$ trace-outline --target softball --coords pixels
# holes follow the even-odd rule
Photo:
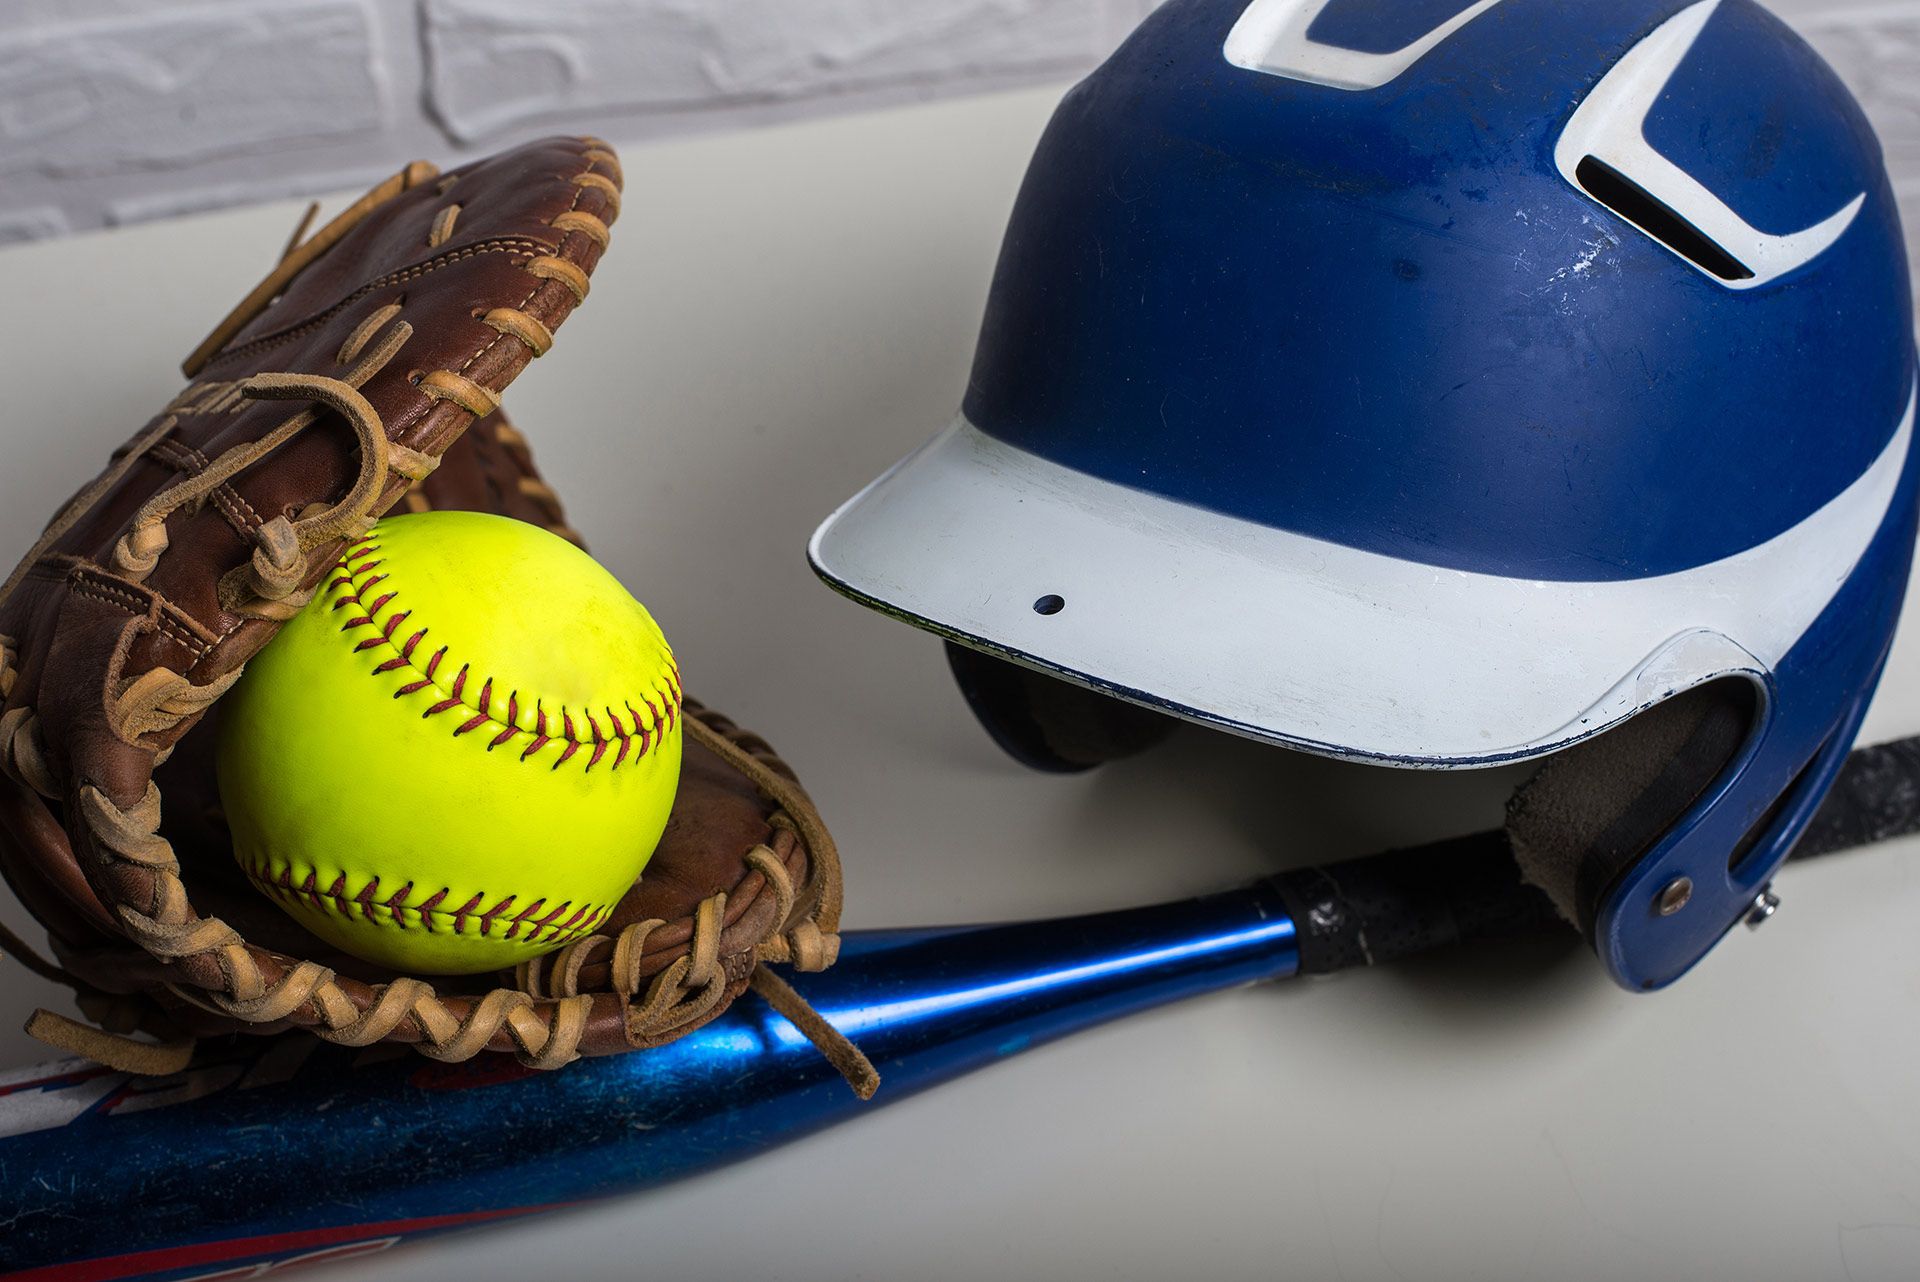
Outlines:
[[[650,613],[584,551],[537,527],[490,514],[432,512],[387,519],[347,551],[315,597],[254,660],[225,700],[217,761],[221,795],[238,861],[252,883],[316,935],[363,959],[411,973],[466,974],[502,969],[559,947],[599,926],[638,877],[662,837],[677,787],[681,760],[680,683],[672,652]]]

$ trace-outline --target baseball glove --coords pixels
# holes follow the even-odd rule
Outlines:
[[[621,174],[613,151],[596,139],[553,139],[444,174],[418,163],[380,185],[308,239],[303,226],[279,264],[185,363],[190,382],[58,515],[0,591],[0,872],[49,935],[53,961],[0,931],[0,941],[37,972],[73,986],[91,1025],[40,1010],[27,1029],[52,1045],[130,1071],[161,1074],[185,1067],[197,1037],[300,1029],[338,1044],[407,1043],[442,1061],[508,1051],[535,1069],[667,1043],[713,1019],[751,984],[819,1044],[864,1095],[878,1082],[870,1065],[766,968],[769,962],[821,970],[836,959],[841,874],[832,841],[807,796],[765,743],[687,701],[683,779],[668,830],[644,874],[600,931],[507,975],[430,983],[336,953],[248,886],[231,856],[211,764],[219,699],[355,540],[389,509],[467,508],[531,520],[578,542],[519,434],[499,412],[499,395],[583,300],[619,209]]]

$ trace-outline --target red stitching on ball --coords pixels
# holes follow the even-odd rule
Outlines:
[[[349,896],[344,872],[323,890],[313,869],[296,883],[291,866],[271,874],[265,864],[245,864],[245,875],[264,891],[351,920],[356,916],[375,922],[384,908],[391,924],[401,929],[419,928],[436,934],[436,919],[452,919],[454,934],[466,934],[468,921],[478,922],[478,933],[486,937],[519,897],[509,894],[484,912],[477,911],[487,901],[484,893],[476,893],[458,910],[440,908],[451,892],[443,887],[416,905],[410,904],[416,885],[411,880],[383,899],[378,875]],[[598,904],[575,907],[567,900],[539,919],[530,920],[547,902],[540,898],[509,920],[503,939],[525,938],[530,944],[570,939],[598,927],[611,910]]]
[[[387,675],[412,666],[422,676],[395,691],[396,700],[417,694],[438,685],[438,672],[450,649],[440,646],[421,669],[414,658],[429,629],[422,628],[398,642],[399,631],[412,616],[412,609],[402,609],[381,620],[379,615],[401,595],[398,589],[389,590],[368,602],[371,590],[391,579],[388,573],[371,574],[384,562],[369,558],[382,549],[376,541],[349,548],[337,565],[343,573],[330,580],[330,590],[343,594],[332,606],[334,612],[357,606],[356,612],[340,626],[343,633],[376,626],[379,634],[355,643],[355,654],[385,647],[396,652],[373,667],[372,675]],[[673,727],[679,695],[678,670],[670,665],[664,678],[673,698],[660,708],[649,695],[640,696],[652,716],[643,719],[629,700],[625,705],[633,723],[630,730],[610,707],[606,709],[611,735],[591,712],[582,713],[590,735],[582,736],[570,709],[560,709],[561,732],[550,734],[547,711],[536,700],[536,719],[530,743],[519,759],[529,760],[557,738],[565,745],[552,769],[560,769],[590,744],[593,750],[584,768],[589,772],[605,760],[610,748],[616,749],[610,771],[643,758],[653,746],[657,732]],[[493,723],[500,728],[488,742],[489,752],[529,732],[518,725],[519,709],[518,691],[510,692],[505,723],[493,713],[494,677],[483,677],[477,698],[470,704],[465,697],[471,666],[463,663],[443,698],[422,712],[423,720],[464,708],[469,714],[452,732],[459,739]]]
[[[565,746],[551,768],[557,770],[591,746],[584,770],[590,772],[613,752],[610,771],[645,758],[661,734],[677,724],[681,690],[677,668],[670,661],[664,679],[669,694],[658,705],[650,695],[639,696],[650,714],[643,717],[628,700],[624,705],[632,723],[630,728],[610,706],[605,709],[610,731],[589,711],[581,712],[589,733],[582,736],[570,708],[559,709],[560,733],[552,733],[546,709],[536,700],[534,729],[520,728],[518,691],[510,692],[505,722],[493,713],[493,677],[483,678],[477,699],[469,704],[465,694],[471,666],[463,664],[442,698],[422,713],[424,720],[463,708],[470,713],[451,733],[462,738],[492,723],[500,728],[487,742],[489,752],[527,734],[532,738],[518,759],[528,761],[557,739]],[[343,594],[331,609],[359,608],[341,628],[342,633],[378,625],[379,635],[356,643],[355,654],[385,646],[397,652],[373,667],[372,675],[387,675],[411,666],[422,675],[395,691],[394,699],[406,698],[439,685],[438,671],[450,647],[437,648],[421,669],[414,658],[429,629],[421,628],[396,645],[398,633],[413,611],[404,609],[380,621],[380,612],[395,601],[401,591],[392,589],[367,604],[371,589],[387,581],[390,575],[370,573],[384,563],[372,557],[382,549],[376,540],[349,548],[337,564],[342,573],[331,580],[329,590]]]

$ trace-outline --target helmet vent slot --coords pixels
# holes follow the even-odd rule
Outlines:
[[[1701,269],[1727,282],[1753,279],[1755,273],[1678,212],[1618,170],[1591,154],[1579,162],[1575,172],[1580,185],[1595,199]]]
[[[1749,858],[1766,839],[1776,834],[1779,821],[1788,808],[1802,798],[1807,780],[1823,763],[1832,740],[1831,736],[1800,770],[1790,785],[1777,796],[1758,821],[1754,823],[1730,853],[1728,861],[1729,874],[1738,880],[1750,871],[1746,866]]]
[[[1047,594],[1037,599],[1034,603],[1033,608],[1035,612],[1043,616],[1051,616],[1059,614],[1065,607],[1065,601],[1063,597],[1057,594]]]

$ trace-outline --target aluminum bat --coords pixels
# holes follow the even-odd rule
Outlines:
[[[393,1045],[359,1052],[300,1036],[208,1042],[187,1072],[142,1080],[77,1060],[0,1076],[0,1278],[17,1279],[226,1278],[383,1251],[399,1243],[654,1186],[752,1156],[868,1110],[788,1021],[751,996],[703,1029],[665,1048],[535,1073],[502,1056],[445,1066]],[[897,1099],[1071,1032],[1189,996],[1269,980],[1375,964],[1464,940],[1559,929],[1543,894],[1521,883],[1501,833],[1489,833],[1272,878],[1240,891],[1146,908],[1015,925],[849,933],[836,968],[795,982],[823,1016],[862,1045],[884,1076],[879,1102]],[[1821,854],[1920,830],[1920,739],[1857,752],[1796,857]]]

